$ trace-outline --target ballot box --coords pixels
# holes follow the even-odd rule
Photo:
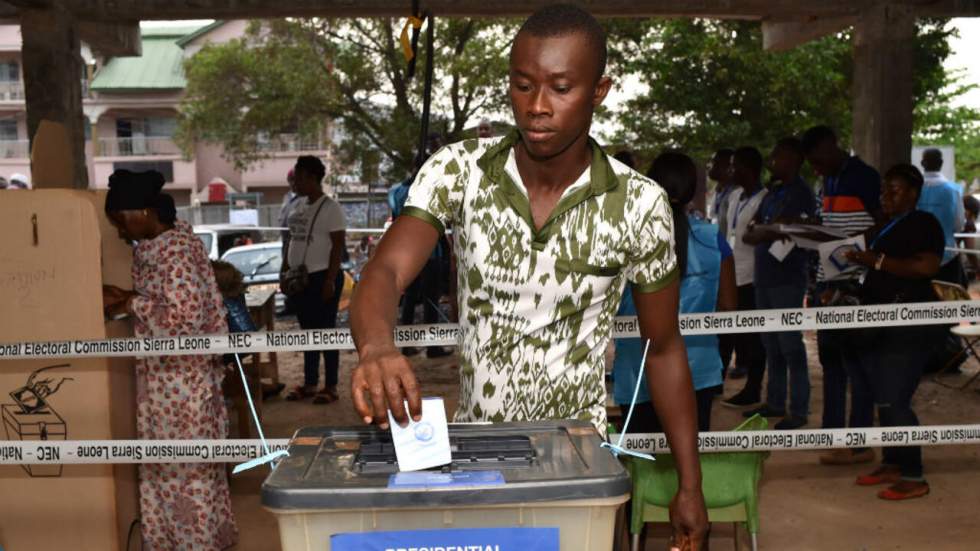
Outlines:
[[[601,439],[590,423],[579,421],[488,424],[450,424],[452,464],[437,469],[414,472],[399,472],[389,432],[372,427],[350,428],[311,427],[298,430],[290,443],[289,454],[272,472],[262,486],[262,503],[278,519],[283,550],[367,551],[397,549],[457,550],[472,549],[503,551],[508,549],[565,550],[611,550],[617,509],[628,499],[631,487],[628,475],[618,460],[600,446]]]

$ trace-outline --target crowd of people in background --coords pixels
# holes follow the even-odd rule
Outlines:
[[[688,250],[681,295],[681,313],[712,311],[927,302],[937,300],[933,280],[966,286],[968,280],[957,248],[956,232],[973,232],[980,203],[943,178],[941,151],[926,149],[921,163],[926,173],[907,163],[888,168],[883,178],[876,169],[842,148],[833,129],[818,125],[800,136],[778,140],[766,159],[755,147],[721,148],[707,164],[707,176],[717,184],[706,214],[691,208],[687,190],[695,189],[693,163],[683,154],[668,151],[656,159],[647,174],[666,188],[676,211],[677,247]],[[816,347],[823,374],[823,428],[870,427],[876,417],[882,426],[917,426],[918,420],[910,404],[919,382],[948,332],[941,326],[818,330]],[[701,431],[710,427],[711,397],[720,393],[722,377],[746,380],[741,389],[720,401],[724,406],[743,409],[743,415],[778,419],[775,430],[797,429],[809,425],[811,382],[805,340],[799,330],[685,338],[697,395]],[[884,448],[880,466],[855,481],[862,486],[889,485],[877,495],[891,501],[925,496],[930,489],[924,477],[920,447]],[[847,262],[861,268],[828,275],[814,252],[794,244],[785,226],[818,225],[852,236],[864,235],[864,246],[846,253]],[[613,372],[616,402],[628,408],[638,372],[639,339],[617,340]],[[822,454],[821,464],[845,465],[875,461],[871,449],[841,449]],[[630,431],[653,432],[660,430],[646,394],[639,394]],[[629,292],[625,293],[619,314],[631,314]],[[808,166],[817,181],[811,184],[803,176]],[[633,162],[630,154],[616,155],[622,162]]]
[[[965,267],[976,268],[977,257],[969,256],[966,267],[956,252],[956,232],[974,232],[980,202],[942,177],[942,152],[931,148],[922,155],[924,174],[912,165],[890,166],[885,175],[841,147],[833,129],[818,125],[798,137],[786,137],[775,144],[765,157],[756,147],[720,148],[706,164],[706,176],[715,183],[713,200],[705,202],[695,160],[675,150],[656,157],[647,174],[667,190],[674,211],[677,253],[682,274],[681,313],[933,301],[932,279],[966,285]],[[852,330],[820,330],[817,335],[817,351],[823,374],[823,414],[819,424],[825,428],[868,427],[877,416],[882,426],[917,425],[910,401],[935,347],[923,343],[945,339],[943,330],[914,327]],[[724,407],[744,409],[743,415],[776,418],[776,430],[805,428],[812,422],[810,369],[804,337],[800,331],[685,337],[697,396],[700,430],[709,430],[713,402],[722,393],[723,378],[745,381],[736,392],[719,400]],[[290,194],[284,199],[280,222],[284,227],[283,285],[304,329],[334,327],[343,280],[340,265],[346,254],[344,213],[337,203],[322,193],[323,164],[313,157],[302,157],[289,175]],[[422,306],[424,324],[454,321],[442,304],[451,302],[452,261],[451,242],[443,238],[401,300],[400,324],[415,324],[417,307]],[[848,255],[848,261],[863,268],[831,276],[825,273],[814,252],[795,245],[781,228],[790,225],[821,225],[851,236],[865,235],[865,247]],[[878,495],[885,499],[905,499],[928,494],[918,448],[885,449],[880,467],[857,481],[860,485],[891,484]],[[305,383],[288,393],[287,400],[337,401],[337,352],[305,353]],[[614,367],[614,399],[625,408],[631,404],[642,350],[638,339],[617,340]],[[644,386],[636,402],[631,431],[656,432],[662,430]],[[873,462],[876,454],[868,448],[829,451],[819,459],[828,466]],[[400,214],[415,174],[391,187],[388,199],[393,219]],[[372,255],[374,240],[365,235],[353,249],[353,266],[361,269]],[[433,135],[417,166],[442,145],[441,136]],[[634,314],[630,291],[626,288],[619,314]],[[613,157],[636,171],[634,155],[622,150]],[[492,137],[492,124],[483,118],[476,129],[479,137]],[[427,347],[426,357],[437,358],[453,353],[444,347]],[[326,364],[325,385],[319,389],[319,356]],[[304,285],[289,293],[288,282],[301,276]],[[411,356],[420,350],[409,347],[402,351]]]

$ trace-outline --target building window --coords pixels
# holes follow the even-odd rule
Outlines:
[[[116,120],[117,132],[117,137],[122,138],[134,138],[149,137],[172,138],[176,132],[177,120],[173,117],[148,117],[144,118],[121,118]]]
[[[18,134],[17,121],[14,119],[0,119],[0,141],[15,141],[19,138]]]
[[[20,82],[20,76],[19,63],[16,61],[0,61],[0,82]]]
[[[135,161],[131,162],[113,162],[113,170],[128,170],[134,172],[142,172],[152,170],[158,171],[163,175],[166,182],[173,182],[173,161]]]

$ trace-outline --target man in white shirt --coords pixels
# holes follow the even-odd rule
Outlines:
[[[726,234],[733,252],[738,290],[738,310],[751,310],[756,308],[754,283],[755,247],[744,242],[743,237],[747,233],[749,224],[754,218],[766,192],[761,183],[763,160],[761,153],[755,147],[741,147],[735,151],[732,160],[730,176],[736,187],[729,199]],[[735,335],[736,367],[730,375],[733,379],[747,375],[746,385],[742,391],[722,403],[729,407],[741,407],[753,405],[760,401],[762,380],[765,372],[766,355],[759,333],[743,333]]]
[[[322,329],[335,327],[340,296],[343,288],[344,277],[340,265],[345,242],[346,218],[340,205],[323,193],[322,186],[325,170],[323,163],[314,156],[303,156],[298,159],[294,169],[295,192],[300,196],[288,219],[289,239],[284,242],[283,274],[304,265],[308,273],[308,283],[302,290],[288,296],[302,329]],[[304,351],[304,385],[296,388],[287,395],[287,400],[300,400],[312,396],[314,404],[324,404],[336,401],[339,363],[339,353],[335,351]],[[317,391],[319,375],[319,357],[323,353],[326,375],[324,389]]]

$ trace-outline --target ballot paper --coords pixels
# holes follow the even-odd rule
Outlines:
[[[865,250],[865,242],[863,234],[851,238],[821,243],[818,248],[822,268],[827,280],[849,277],[863,270],[862,266],[850,262],[846,257],[846,253],[853,250]]]
[[[768,250],[769,253],[781,263],[797,245],[791,239],[786,239],[784,240],[777,240],[773,242]]]
[[[417,423],[411,419],[407,427],[400,427],[389,411],[389,421],[399,469],[401,472],[422,470],[451,463],[451,452],[445,406],[442,398],[423,398],[422,403],[422,418]],[[406,402],[405,409],[409,408]]]
[[[757,229],[774,232],[788,236],[793,242],[795,246],[803,249],[818,250],[821,244],[830,241],[844,239],[848,237],[846,233],[840,230],[819,225],[805,224],[772,224],[768,225],[760,225],[756,226]]]

